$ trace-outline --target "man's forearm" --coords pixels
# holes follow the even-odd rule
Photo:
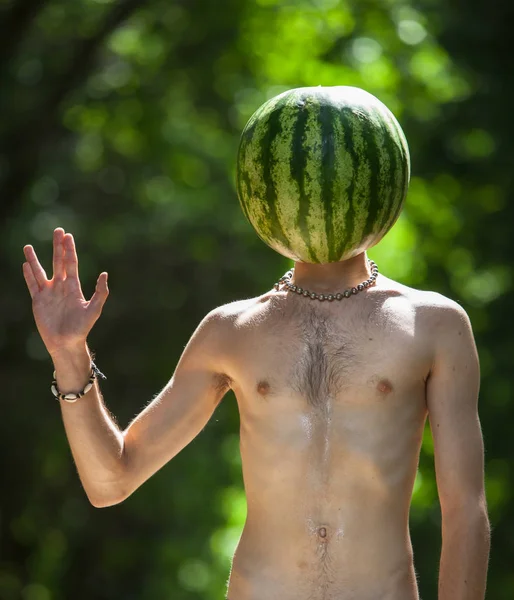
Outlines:
[[[487,515],[484,511],[478,510],[460,511],[457,515],[443,517],[442,530],[442,549],[440,565],[438,593],[438,600],[484,600],[486,587],[487,572],[490,548],[490,527]]]
[[[121,501],[125,495],[125,488],[123,462],[123,435],[113,420],[103,403],[97,380],[94,385],[83,397],[72,403],[59,400],[66,433],[82,484],[91,502],[96,506],[106,506]],[[86,344],[72,350],[70,349],[52,355],[59,390],[65,393],[82,391],[89,378],[91,356]]]

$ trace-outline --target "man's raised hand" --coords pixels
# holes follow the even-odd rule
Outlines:
[[[95,291],[90,300],[86,301],[82,292],[78,272],[78,260],[73,236],[69,233],[65,234],[63,228],[55,228],[53,238],[53,277],[49,281],[31,245],[26,245],[23,249],[27,262],[23,262],[23,274],[32,299],[32,306],[37,328],[48,351],[51,355],[61,351],[72,350],[85,344],[87,336],[100,315],[109,292],[107,285],[107,272],[101,273],[97,281]]]

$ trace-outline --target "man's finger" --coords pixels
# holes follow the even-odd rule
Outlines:
[[[95,291],[89,302],[89,306],[94,313],[100,313],[107,298],[109,293],[107,282],[108,276],[107,272],[102,272],[97,281]]]
[[[46,274],[38,259],[32,246],[27,244],[23,249],[26,258],[29,264],[31,269],[39,288],[43,288],[48,282]]]
[[[40,291],[39,287],[30,265],[28,262],[23,262],[23,272],[26,283],[30,294],[32,299]]]
[[[67,278],[74,278],[78,280],[78,259],[76,251],[74,239],[72,234],[68,233],[64,235],[64,263],[66,275]]]
[[[54,230],[53,243],[53,279],[64,279],[65,275],[64,264],[64,250],[63,239],[65,234],[63,228],[57,228]]]

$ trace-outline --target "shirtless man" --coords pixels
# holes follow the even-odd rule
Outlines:
[[[240,413],[240,442],[248,515],[233,561],[228,590],[228,600],[415,600],[419,597],[408,525],[409,509],[425,421],[428,414],[433,435],[438,492],[441,505],[443,538],[438,600],[484,600],[490,541],[490,532],[484,488],[484,450],[477,408],[480,369],[469,319],[461,306],[437,293],[414,290],[379,274],[374,285],[340,302],[318,302],[282,288],[214,309],[203,319],[185,349],[172,378],[156,398],[121,432],[102,403],[98,382],[74,404],[60,400],[65,429],[84,489],[93,506],[104,507],[120,503],[188,444],[203,429],[228,389],[234,390]],[[31,245],[26,247],[23,271],[32,300],[37,327],[53,361],[59,390],[63,393],[82,391],[91,370],[86,338],[101,312],[108,293],[106,272],[100,275],[93,298],[87,303],[81,292],[73,236],[59,228],[54,231],[53,278],[48,281]],[[349,260],[325,265],[296,263],[294,281],[305,289],[328,294],[350,288],[371,277],[366,252]]]

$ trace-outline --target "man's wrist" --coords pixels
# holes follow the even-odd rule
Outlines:
[[[63,393],[77,393],[83,389],[91,373],[91,364],[92,356],[85,342],[82,344],[71,347],[62,348],[51,354],[55,370],[58,389]]]
[[[72,359],[76,356],[82,355],[85,352],[89,353],[89,349],[85,340],[73,344],[56,348],[49,352],[50,355],[53,361],[58,360],[63,360]]]

